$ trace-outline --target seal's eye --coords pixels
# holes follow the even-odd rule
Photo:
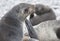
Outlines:
[[[28,13],[28,9],[27,7],[24,11],[24,13]]]

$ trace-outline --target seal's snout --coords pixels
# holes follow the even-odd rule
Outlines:
[[[33,4],[32,6],[29,7],[29,13],[32,14],[35,12],[35,8]]]

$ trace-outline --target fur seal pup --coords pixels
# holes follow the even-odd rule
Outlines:
[[[32,38],[38,39],[37,35],[36,34],[34,30],[33,26],[37,25],[38,24],[42,23],[42,22],[44,22],[44,21],[48,21],[48,20],[55,20],[56,19],[56,16],[53,10],[49,6],[46,6],[41,4],[37,4],[35,5],[35,13],[37,16],[34,16],[34,14],[32,14],[30,15],[30,22],[27,22],[27,20],[26,20],[26,26],[27,26],[28,31],[29,35]],[[30,23],[30,22],[32,22]],[[29,25],[29,26],[28,26]],[[30,28],[29,27],[30,27]],[[34,34],[33,34],[34,33]]]
[[[55,20],[56,18],[56,16],[53,10],[51,10],[53,9],[48,6],[46,6],[42,4],[37,4],[36,3],[35,8],[36,6],[35,13],[37,16],[33,16],[35,15],[33,14],[30,15],[30,20],[33,26],[34,26],[42,22],[50,20]]]
[[[22,31],[23,27],[22,28],[23,25],[22,24],[25,19],[28,15],[33,13],[34,11],[34,6],[30,4],[25,3],[21,3],[15,6],[8,12],[1,18],[0,23],[0,41],[23,41],[23,29]],[[32,10],[32,8],[33,8],[33,9]]]

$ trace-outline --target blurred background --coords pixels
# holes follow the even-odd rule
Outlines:
[[[0,0],[0,20],[2,16],[7,12],[14,6],[18,4],[23,2],[24,3],[38,4],[39,3],[40,4],[44,4],[50,6],[54,11],[57,17],[56,19],[59,20],[60,18],[60,0]],[[25,23],[24,26],[25,28]],[[25,30],[25,29],[24,28],[24,30]]]

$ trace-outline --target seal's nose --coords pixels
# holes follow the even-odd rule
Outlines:
[[[35,13],[35,6],[33,5],[29,7],[29,12],[32,13],[30,14]]]

